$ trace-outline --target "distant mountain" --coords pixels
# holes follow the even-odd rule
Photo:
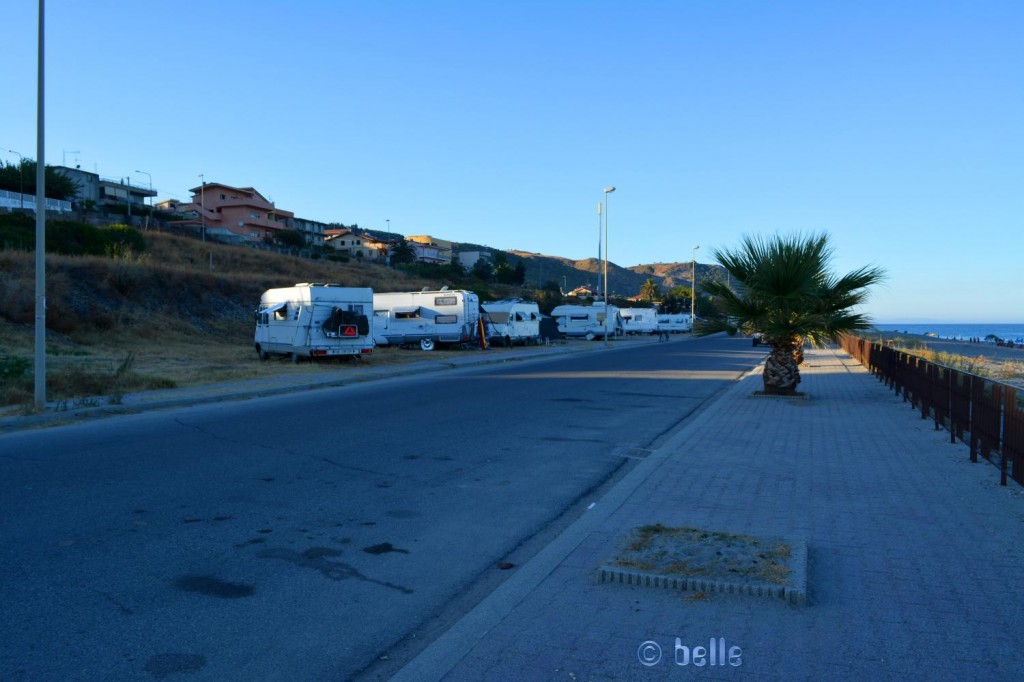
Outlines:
[[[594,290],[598,285],[598,272],[600,264],[596,258],[578,260],[521,251],[508,251],[510,263],[516,264],[521,259],[526,267],[526,280],[528,284],[539,286],[551,280],[556,281],[563,291],[569,291],[579,286],[587,286]],[[632,297],[638,295],[643,284],[650,277],[665,291],[681,285],[690,286],[692,281],[692,263],[660,263],[623,268],[609,261],[608,266],[608,296]],[[706,278],[725,279],[726,275],[724,268],[716,264],[697,263],[698,284]]]

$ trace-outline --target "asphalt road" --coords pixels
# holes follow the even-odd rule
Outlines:
[[[617,344],[614,350],[383,381],[278,397],[150,413],[0,437],[0,604],[0,680],[210,679],[215,680],[334,680],[351,678],[438,616],[451,617],[444,607],[482,581],[500,579],[500,565],[567,510],[586,504],[585,495],[650,451],[654,444],[765,355],[742,339],[712,338],[659,343]]]

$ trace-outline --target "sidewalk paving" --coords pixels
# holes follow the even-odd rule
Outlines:
[[[396,680],[639,680],[682,679],[831,680],[1024,680],[1024,496],[1019,486],[1000,488],[997,470],[986,463],[970,464],[966,445],[954,444],[841,350],[810,351],[802,371],[808,400],[751,398],[762,379],[754,371],[639,465],[546,548],[392,678]],[[739,595],[705,594],[597,582],[597,567],[618,552],[621,540],[636,526],[655,523],[753,535],[804,538],[808,547],[808,605],[795,607],[778,600]],[[677,665],[676,640],[691,649],[719,638],[741,649],[740,666]]]

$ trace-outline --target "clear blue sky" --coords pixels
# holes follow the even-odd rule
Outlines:
[[[620,265],[689,260],[695,243],[699,262],[712,262],[712,249],[734,247],[742,235],[826,231],[834,237],[837,272],[873,263],[890,273],[865,310],[879,321],[1021,322],[1024,307],[1024,1],[853,1],[483,2],[151,0],[140,2],[50,0],[47,4],[47,160],[145,184],[150,176],[160,198],[187,198],[200,179],[252,187],[300,217],[391,230],[579,259],[597,255],[597,208],[604,186],[615,185],[609,209],[610,259]],[[4,4],[6,63],[0,119],[0,146],[35,158],[36,2]]]

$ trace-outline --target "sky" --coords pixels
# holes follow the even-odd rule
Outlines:
[[[607,257],[619,266],[680,261],[714,262],[714,250],[734,249],[742,237],[824,233],[831,235],[836,273],[877,265],[889,275],[862,310],[880,322],[1021,322],[1024,318],[1024,5],[1017,0],[844,1],[678,0],[670,2],[534,1],[148,0],[48,0],[46,6],[45,160],[152,187],[164,198],[188,199],[200,180],[252,187],[298,217],[578,259],[598,256],[598,208],[609,185]],[[3,5],[7,60],[0,109],[0,161],[36,158],[37,3],[24,1]]]

